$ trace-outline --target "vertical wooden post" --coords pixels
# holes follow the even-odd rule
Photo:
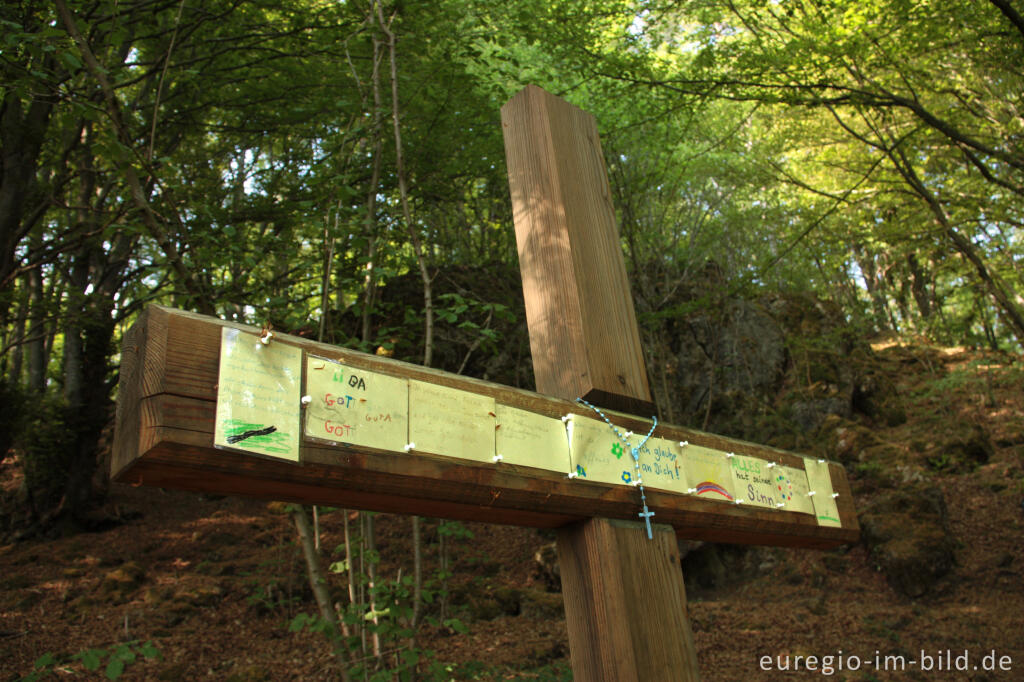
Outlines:
[[[653,405],[602,152],[594,117],[537,87],[529,85],[504,105],[501,113],[530,340],[538,392],[565,398],[583,397],[596,404],[643,416],[652,414]]]
[[[695,682],[699,676],[689,620],[676,536],[670,525],[655,525],[652,541],[647,539],[643,524],[598,518],[559,530],[558,549],[574,679],[613,682],[643,682],[652,681]]]
[[[642,415],[652,413],[653,407],[595,117],[534,86],[528,86],[502,107],[502,121],[537,391],[563,398],[585,397],[593,403]],[[594,519],[560,530],[558,548],[574,678],[579,681],[687,681],[699,679],[675,537],[670,528],[658,526],[653,540],[647,540],[643,524]]]

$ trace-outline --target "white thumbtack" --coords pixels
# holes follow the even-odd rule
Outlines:
[[[563,422],[567,422],[573,419],[573,414],[567,414],[561,418],[562,423]]]
[[[642,479],[638,479],[634,480],[629,483],[634,487],[636,487],[642,485],[643,483]]]
[[[501,462],[503,459],[503,455],[501,454],[495,454],[493,458],[493,461],[497,463],[497,462]]]
[[[769,462],[766,467],[766,468],[770,469],[776,466],[776,463],[774,462]]]
[[[415,444],[414,442],[410,442],[404,446],[404,451],[409,452],[415,448]]]
[[[806,494],[810,497],[815,495],[816,493],[816,491],[810,491]]]
[[[301,399],[301,403],[304,407],[305,406],[311,403],[312,399],[313,398],[309,395],[304,395]]]
[[[833,493],[832,496],[833,499],[835,499],[839,497],[839,493]]]
[[[269,329],[266,329],[260,337],[259,340],[263,345],[268,345],[270,341],[274,335]]]
[[[775,504],[775,508],[781,508],[785,506],[785,503],[781,502]]]
[[[688,488],[687,492],[690,494],[695,494],[698,492],[697,489],[698,488]]]
[[[689,445],[688,441],[683,440],[685,441],[680,441],[679,444],[680,447],[683,448],[687,447]]]
[[[735,453],[731,452],[728,452],[726,455],[727,458],[731,458],[735,457]]]
[[[735,499],[734,502],[737,505],[743,504],[745,500],[741,499]]]
[[[634,435],[635,434],[631,431],[627,431],[624,435],[624,437],[628,439],[630,437]]]
[[[822,458],[820,458],[817,460],[819,464],[825,464],[826,462],[826,460]]]
[[[567,478],[572,479],[576,478],[579,476],[578,472],[572,471],[574,472],[570,472],[567,474]]]

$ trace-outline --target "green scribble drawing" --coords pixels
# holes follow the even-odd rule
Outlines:
[[[235,444],[234,447],[257,450],[269,453],[289,454],[290,450],[288,445],[292,438],[288,433],[278,430],[269,434],[251,436]],[[240,435],[247,431],[263,429],[267,425],[243,421],[238,419],[228,419],[223,422],[225,438]]]

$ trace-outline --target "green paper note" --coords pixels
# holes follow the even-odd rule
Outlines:
[[[661,438],[651,437],[639,450],[640,466],[643,484],[647,488],[665,490],[683,494],[687,493],[688,488],[681,448],[678,442]],[[635,446],[644,438],[635,434],[629,439]]]
[[[786,466],[780,466],[772,469],[773,483],[775,487],[776,494],[784,505],[783,510],[810,514],[814,515],[814,508],[812,498],[808,496],[809,488],[806,474],[804,470]]]
[[[689,444],[683,450],[683,459],[686,478],[694,494],[703,498],[731,502],[735,499],[735,490],[731,468],[725,453],[695,445]]]
[[[742,499],[744,503],[759,507],[774,508],[780,503],[779,496],[775,494],[771,473],[776,467],[768,468],[768,462],[758,458],[740,455],[735,455],[729,459],[731,464],[734,487],[738,499]]]
[[[571,435],[570,444],[571,467],[580,480],[617,484],[629,484],[636,476],[633,460],[626,446],[603,421],[573,414],[568,430]]]
[[[259,336],[224,326],[222,333],[214,445],[294,461],[299,461],[301,349],[278,342],[260,343]]]
[[[842,527],[836,503],[834,498],[830,472],[828,463],[805,457],[804,461],[810,492],[814,492],[812,499],[815,514],[819,525],[823,526]]]
[[[306,410],[305,435],[323,440],[353,444],[398,452],[402,452],[408,440],[408,380],[352,367],[319,357],[308,356],[306,362],[306,393],[311,398]]]
[[[409,380],[409,440],[413,445],[412,452],[422,452],[463,459],[492,463],[495,452],[495,402],[493,398],[469,392],[414,380]]]
[[[564,473],[569,471],[569,451],[565,425],[560,419],[550,418],[520,409],[498,404],[496,410],[495,452],[502,456],[502,463],[526,466]]]

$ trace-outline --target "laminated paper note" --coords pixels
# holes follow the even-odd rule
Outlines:
[[[434,384],[409,380],[409,437],[413,452],[424,452],[470,460],[493,462],[495,451],[495,402],[493,398]]]
[[[261,343],[257,335],[225,327],[222,332],[215,429],[215,445],[295,461],[299,461],[299,447],[301,398],[300,393],[302,353],[300,349],[279,342]]]
[[[813,500],[807,494],[809,490],[805,470],[784,466],[779,466],[772,469],[773,481],[778,498],[783,504],[783,510],[810,514],[814,514]]]
[[[660,489],[685,494],[688,489],[682,454],[682,449],[677,442],[655,437],[651,437],[639,450],[639,463],[644,486],[654,489]],[[635,445],[642,441],[643,437],[634,435],[630,439]]]
[[[686,477],[694,494],[707,499],[730,501],[734,500],[734,486],[731,468],[728,459],[724,453],[690,444],[683,449],[683,458]]]
[[[330,441],[348,443],[391,451],[402,452],[408,437],[408,380],[356,368],[315,356],[306,356],[306,394],[310,396],[310,402],[306,409],[305,432],[308,436]]]
[[[834,497],[828,462],[821,462],[805,457],[804,462],[810,491],[815,494],[811,497],[816,517],[820,526],[842,527]]]
[[[504,405],[498,404],[496,408],[495,453],[501,455],[503,463],[513,464],[566,473],[570,470],[568,441],[565,424],[561,420],[547,417],[524,410]]]
[[[571,466],[581,480],[618,484],[630,484],[635,476],[633,460],[627,448],[606,423],[590,418],[574,414],[567,428],[570,434],[570,448]]]
[[[780,501],[773,484],[771,473],[776,467],[769,468],[767,461],[753,457],[738,455],[728,458],[731,465],[735,495],[745,503],[760,507],[775,508]]]

